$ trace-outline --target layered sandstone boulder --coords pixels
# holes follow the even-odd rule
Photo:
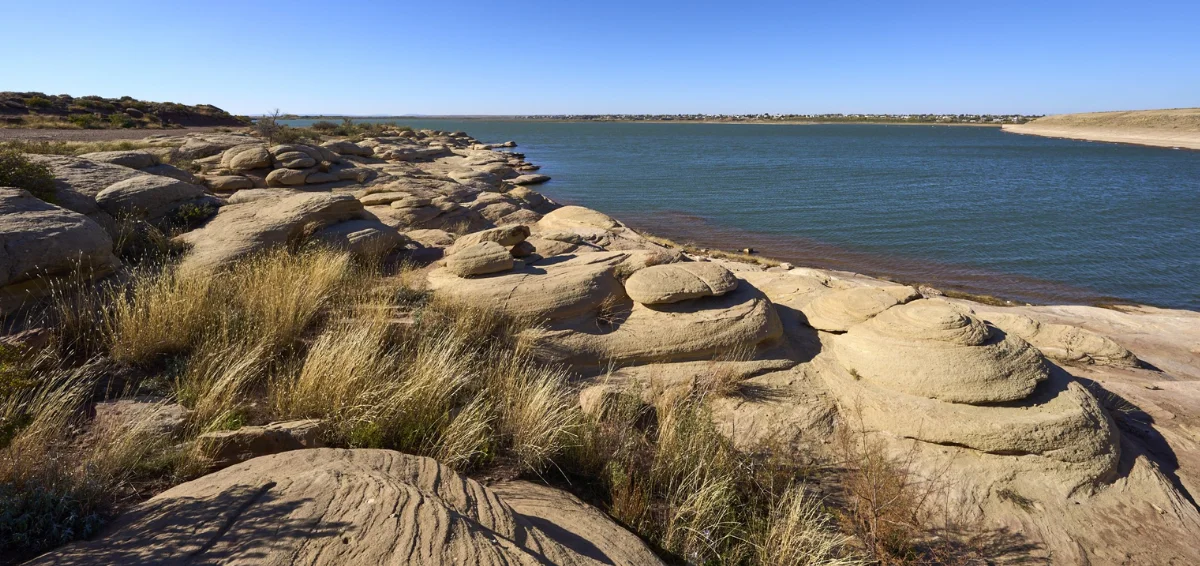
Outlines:
[[[165,217],[187,204],[216,206],[216,201],[206,198],[206,192],[203,187],[168,177],[153,175],[139,175],[112,184],[96,195],[96,202],[104,211],[115,217],[125,214],[131,214],[144,217],[150,221]]]
[[[860,287],[823,294],[801,309],[805,316],[809,325],[816,329],[831,332],[843,332],[896,305],[911,301],[921,297],[915,288],[907,286],[889,286],[885,287]]]
[[[488,274],[511,270],[513,266],[513,256],[500,244],[490,241],[485,241],[460,248],[446,260],[446,269],[458,277],[465,277]]]
[[[938,299],[924,299],[891,308],[860,325],[854,326],[834,341],[833,349],[842,365],[863,380],[909,394],[954,403],[983,404],[1018,400],[1030,396],[1037,384],[1048,377],[1048,371],[1038,351],[1023,341],[992,328],[960,307]]]
[[[1131,368],[1139,367],[1139,360],[1134,354],[1108,337],[1075,326],[1060,324],[1042,323],[1024,315],[995,313],[984,315],[988,321],[1010,333],[1016,335],[1037,347],[1047,357],[1066,363],[1079,363]]]
[[[46,295],[53,281],[61,277],[71,276],[94,279],[109,275],[121,264],[114,255],[112,242],[101,226],[88,217],[40,200],[25,190],[12,188],[0,188],[0,312],[6,312],[28,301]]]
[[[530,337],[538,356],[545,361],[591,368],[608,363],[633,364],[710,359],[724,352],[753,350],[761,344],[773,341],[782,335],[782,326],[773,305],[761,291],[744,282],[723,295],[699,298],[675,303],[649,306],[638,303],[628,305],[616,304],[598,320],[594,318],[566,322],[531,332]]]
[[[202,228],[180,235],[176,239],[192,247],[181,263],[181,269],[205,269],[219,267],[238,259],[273,246],[281,246],[296,242],[322,228],[332,226],[340,222],[368,218],[360,202],[350,194],[310,193],[291,194],[285,192],[263,195],[261,199],[222,207],[219,213]]]
[[[653,266],[635,272],[625,283],[625,290],[631,299],[644,305],[657,305],[674,303],[702,297],[719,296],[736,289],[739,280],[729,270],[717,264],[708,262],[685,262]]]
[[[605,564],[661,564],[637,537],[575,499],[519,483],[507,485],[500,494],[430,459],[384,450],[318,449],[294,451],[256,458],[172,488],[132,508],[92,541],[76,543],[35,559],[29,564],[212,563],[395,564],[435,565],[448,564],[550,564],[590,566]],[[513,505],[501,493],[511,494]]]
[[[566,319],[595,313],[610,297],[622,295],[621,284],[615,274],[616,268],[629,258],[628,253],[584,253],[557,262],[523,266],[508,273],[475,279],[463,278],[446,268],[434,269],[428,276],[429,287],[437,295],[478,308],[494,309],[507,315],[539,321]]]

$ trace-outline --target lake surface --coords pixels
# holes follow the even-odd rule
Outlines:
[[[933,126],[572,123],[463,120],[400,119],[412,127],[464,131],[485,142],[516,140],[519,150],[554,180],[537,189],[557,201],[589,206],[654,234],[727,250],[751,247],[768,256],[806,265],[888,276],[903,281],[1042,303],[1127,301],[1200,311],[1200,152],[1039,138],[1004,133],[994,128]]]

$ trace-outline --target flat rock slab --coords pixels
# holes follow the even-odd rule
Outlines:
[[[386,450],[311,449],[294,451],[253,459],[170,489],[141,504],[119,518],[95,540],[73,544],[33,560],[29,564],[107,565],[112,564],[285,564],[546,565],[661,564],[639,539],[599,513],[573,500],[513,485],[507,489],[529,515],[516,510],[502,495],[429,459]],[[538,501],[551,501],[557,509],[548,511]]]

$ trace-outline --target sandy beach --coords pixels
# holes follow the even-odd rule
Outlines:
[[[1002,126],[1004,131],[1012,133],[1091,141],[1132,144],[1148,146],[1200,150],[1200,108],[1162,110],[1088,113],[1048,116],[1026,124]]]

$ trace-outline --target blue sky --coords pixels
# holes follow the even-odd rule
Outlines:
[[[258,114],[276,108],[293,113],[432,114],[755,112],[951,112],[1038,113],[1200,106],[1200,1],[998,2],[678,2],[377,1],[109,1],[103,2],[5,1],[0,39],[0,89],[215,104],[232,112]]]

